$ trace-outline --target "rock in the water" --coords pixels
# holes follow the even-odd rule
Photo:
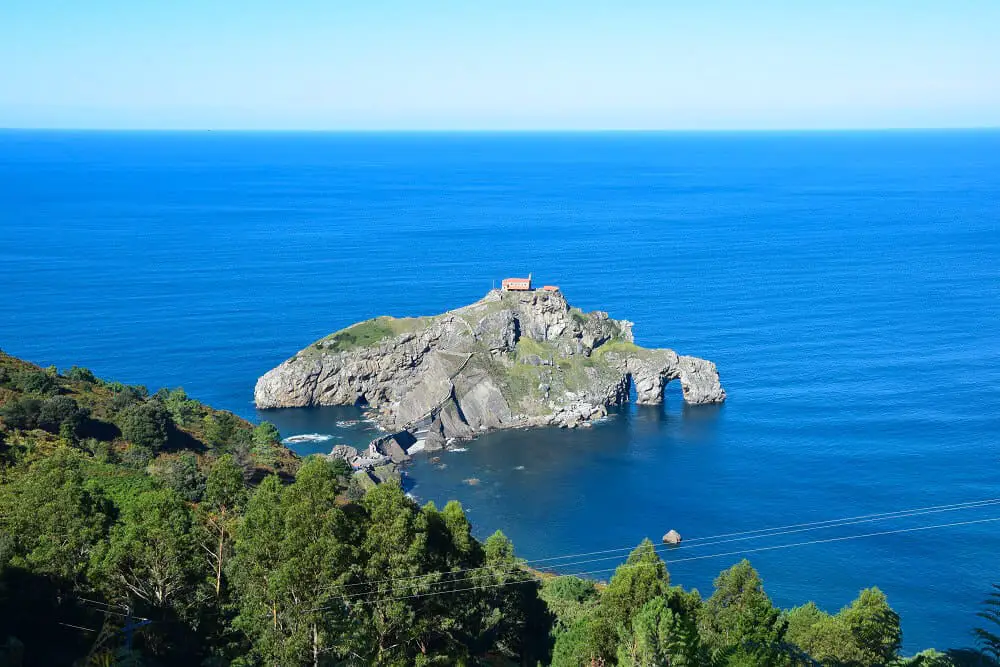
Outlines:
[[[333,447],[328,455],[328,458],[339,458],[351,463],[360,455],[357,449],[348,445],[338,444]]]
[[[671,529],[665,534],[664,534],[662,539],[663,543],[670,545],[675,545],[681,543],[682,539],[681,535],[675,530]]]
[[[389,457],[396,464],[407,462],[411,460],[406,450],[417,442],[415,438],[411,433],[405,431],[374,440],[370,445],[370,449]]]
[[[255,387],[255,402],[259,408],[367,404],[382,428],[396,435],[375,450],[398,464],[407,460],[406,450],[414,444],[413,432],[421,431],[427,452],[442,448],[452,438],[468,439],[490,430],[551,425],[572,427],[607,414],[605,408],[628,400],[629,390],[634,385],[639,403],[660,404],[666,383],[678,379],[688,404],[718,403],[726,397],[715,365],[711,361],[679,355],[668,349],[645,349],[633,344],[632,322],[612,319],[602,312],[585,313],[569,306],[561,292],[540,290],[521,292],[494,290],[478,302],[438,316],[401,319],[382,317],[362,322],[317,341],[260,378]],[[395,439],[405,433],[410,438],[406,443]]]

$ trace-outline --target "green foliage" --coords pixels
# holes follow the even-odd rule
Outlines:
[[[169,436],[173,424],[169,413],[159,400],[148,400],[138,403],[133,403],[124,408],[118,418],[117,422],[124,438],[133,444],[154,453],[167,444]]]
[[[101,610],[77,604],[83,596],[105,605],[125,605],[154,622],[138,631],[132,658],[155,664],[472,665],[476,664],[677,666],[684,665],[927,665],[992,664],[998,645],[995,627],[980,633],[983,655],[926,653],[899,660],[899,620],[877,588],[862,591],[857,600],[833,616],[810,604],[783,613],[772,605],[755,570],[745,561],[722,573],[709,600],[674,586],[653,542],[643,541],[604,587],[575,577],[554,577],[543,584],[516,557],[512,543],[500,532],[479,543],[460,504],[417,506],[396,483],[361,491],[347,463],[315,456],[304,462],[290,485],[272,474],[251,491],[255,463],[281,451],[276,428],[264,422],[256,428],[232,414],[211,410],[177,390],[161,390],[151,399],[144,388],[94,382],[83,368],[61,378],[0,354],[0,369],[8,380],[0,394],[1,438],[8,440],[0,467],[0,626],[17,619],[16,640],[0,639],[0,659],[21,650],[37,664],[81,664],[91,638],[57,624],[98,628],[105,621]],[[1000,622],[1000,589],[995,590],[982,616],[992,624]],[[100,657],[112,662],[122,650],[111,638]],[[199,439],[211,445],[197,457],[182,447]],[[129,446],[124,447],[108,418],[118,423]],[[119,617],[108,617],[112,632]]]
[[[405,332],[419,329],[429,324],[430,318],[403,318],[380,317],[358,323],[318,341],[313,347],[318,350],[327,349],[338,352],[356,348],[370,346],[387,338],[395,336]]]
[[[254,428],[252,436],[254,445],[273,445],[280,443],[280,434],[277,428],[273,423],[267,421],[263,421]]]
[[[862,591],[854,602],[838,614],[849,629],[861,652],[862,660],[865,664],[888,664],[897,658],[901,645],[902,636],[899,617],[888,604],[886,597],[878,588],[870,588]]]
[[[203,422],[205,443],[211,447],[222,451],[233,452],[241,446],[248,452],[251,442],[251,431],[244,427],[244,422],[231,413],[227,412],[218,412],[204,416]]]
[[[103,592],[111,599],[118,600],[149,611],[169,612],[182,618],[190,618],[202,598],[205,570],[197,552],[192,530],[193,520],[191,509],[173,489],[159,489],[142,493],[131,503],[124,506],[119,521],[112,530],[108,542],[101,545],[93,560],[94,576],[100,582]]]
[[[106,383],[105,387],[109,390],[112,396],[110,403],[111,410],[115,413],[121,412],[133,404],[143,401],[148,397],[148,392],[145,387],[139,386],[131,386],[118,382]]]
[[[983,608],[977,615],[991,625],[987,627],[978,627],[973,630],[983,655],[984,655],[1000,663],[1000,585],[994,584],[993,589],[983,604]]]
[[[196,502],[201,499],[205,491],[206,481],[204,476],[198,468],[197,458],[190,452],[186,452],[159,462],[155,475],[160,478],[164,485],[178,493],[185,501]]]
[[[177,388],[172,390],[163,391],[162,400],[164,405],[170,414],[175,423],[179,425],[185,425],[195,418],[201,405],[198,401],[189,398],[183,388]]]
[[[95,383],[98,381],[95,375],[88,369],[74,365],[65,373],[65,377],[70,380],[75,381],[89,383]]]
[[[646,603],[633,618],[631,624],[631,632],[618,644],[618,665],[633,667],[645,667],[649,665],[702,665],[707,662],[702,652],[694,624],[672,608],[665,597],[656,597]]]
[[[346,489],[353,477],[354,471],[350,464],[342,458],[337,457],[328,462],[340,485]]]
[[[70,433],[75,436],[79,431],[82,424],[89,414],[87,410],[80,407],[75,400],[67,396],[55,396],[45,400],[41,405],[38,415],[38,426],[52,433],[61,433],[65,425]]]
[[[276,462],[280,446],[280,434],[276,426],[270,422],[264,421],[254,427],[252,433],[252,446],[251,451],[255,460],[259,463],[265,465],[272,465]]]
[[[229,512],[241,512],[247,500],[247,492],[244,482],[243,471],[231,455],[223,455],[216,460],[209,473],[205,484],[204,505],[212,511],[222,513]]]
[[[379,318],[357,324],[331,336],[324,341],[325,346],[334,351],[343,351],[368,346],[395,335],[393,328],[379,321]]]
[[[124,466],[137,471],[146,471],[154,459],[154,454],[149,448],[134,444],[129,444],[117,457],[119,462]]]
[[[629,640],[633,633],[632,622],[634,616],[650,601],[667,593],[669,589],[669,576],[664,563],[657,553],[652,542],[646,539],[631,553],[625,563],[617,568],[607,587],[602,592],[594,632],[598,643],[596,649],[599,655],[607,661],[613,660],[617,654],[619,643]]]
[[[624,564],[618,567],[608,585],[601,594],[601,609],[613,625],[628,624],[632,616],[648,602],[666,593],[669,588],[669,576],[665,564],[656,551],[652,542],[646,538],[629,556]]]
[[[787,616],[788,626],[786,641],[800,648],[812,658],[824,664],[851,665],[864,664],[864,656],[854,637],[848,624],[839,616],[833,616],[819,609],[815,604],[810,602],[789,612]]]
[[[702,640],[711,651],[718,653],[737,648],[762,664],[781,664],[777,655],[784,638],[787,622],[765,593],[760,577],[746,559],[718,575],[714,583],[715,589],[712,596],[705,601],[699,621],[699,629]]]
[[[279,625],[278,605],[283,596],[283,585],[278,576],[283,557],[284,521],[282,502],[284,490],[277,476],[272,475],[264,479],[251,496],[245,513],[236,531],[234,555],[229,570],[237,594],[238,612],[233,621],[234,627],[248,637],[251,645],[249,655],[254,661],[279,665],[289,634],[283,617]]]
[[[558,635],[552,654],[552,667],[580,667],[601,664],[597,661],[601,659],[596,647],[598,642],[595,633],[596,625],[594,619],[588,616],[583,616],[567,630]]]
[[[152,477],[139,470],[134,470],[112,463],[100,462],[95,459],[85,462],[86,488],[99,492],[111,500],[115,508],[121,508],[133,503],[138,496],[145,492],[160,488],[160,484]]]
[[[955,660],[947,654],[932,649],[928,649],[917,654],[909,658],[901,660],[898,664],[904,667],[971,667],[973,666],[965,661],[959,662]],[[988,667],[984,661],[979,667]]]
[[[555,630],[557,632],[568,630],[582,619],[590,615],[598,605],[599,594],[593,582],[573,576],[559,576],[544,583],[540,591],[540,595],[554,615],[557,623]]]
[[[42,401],[36,398],[26,397],[18,397],[0,406],[0,417],[8,427],[16,429],[32,429],[37,427],[42,405]]]
[[[240,514],[246,504],[248,497],[242,468],[236,463],[231,455],[224,455],[214,463],[209,473],[205,486],[204,500],[199,507],[200,528],[198,532],[203,551],[207,554],[214,581],[213,588],[216,598],[222,600],[225,594],[226,570],[232,556],[233,542]]]
[[[345,581],[351,551],[345,543],[347,522],[336,501],[339,486],[329,465],[322,459],[312,458],[301,467],[293,484],[283,490],[276,477],[270,477],[254,492],[236,538],[232,575],[241,603],[236,625],[251,638],[253,657],[269,664],[301,664],[307,662],[314,652],[326,654],[340,650],[338,643],[346,628],[346,608],[337,602],[337,585]]]
[[[13,380],[14,386],[19,390],[25,393],[43,396],[49,395],[55,393],[58,389],[55,377],[51,374],[41,370],[25,369],[15,374]]]
[[[87,487],[80,454],[67,448],[59,448],[51,455],[15,472],[12,481],[0,487],[0,523],[4,532],[13,537],[11,563],[68,583],[77,582],[85,570],[91,553],[105,533],[111,512],[110,504],[100,492]]]

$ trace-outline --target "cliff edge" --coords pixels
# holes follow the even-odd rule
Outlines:
[[[668,349],[645,349],[634,344],[631,321],[612,319],[602,311],[587,313],[569,306],[561,291],[536,290],[520,291],[491,290],[482,300],[437,316],[412,318],[381,317],[358,323],[321,339],[259,378],[253,395],[258,408],[297,407],[319,405],[368,405],[384,429],[395,432],[407,430],[425,438],[426,449],[441,448],[450,438],[468,438],[492,429],[554,425],[574,427],[606,414],[606,407],[628,401],[630,386],[634,386],[639,404],[659,404],[667,382],[679,379],[686,402],[692,404],[719,403],[726,397],[714,362],[682,355]]]

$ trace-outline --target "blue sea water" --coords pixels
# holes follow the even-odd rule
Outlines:
[[[442,457],[443,468],[422,457],[410,468],[412,491],[421,500],[461,499],[481,536],[502,528],[527,559],[626,547],[675,527],[688,538],[1000,496],[1000,131],[679,134],[297,134],[0,132],[0,348],[44,365],[86,365],[104,377],[152,386],[183,386],[196,398],[256,419],[251,393],[256,377],[316,338],[355,321],[379,314],[429,314],[474,301],[503,276],[527,274],[561,286],[572,303],[634,321],[638,342],[716,360],[730,397],[722,407],[686,408],[672,386],[664,408],[626,409],[589,431],[497,432]],[[968,645],[978,603],[1000,576],[1000,523],[976,523],[748,553],[775,601],[788,607],[811,599],[833,612],[870,584],[881,587],[902,616],[906,649]],[[737,550],[1000,517],[998,506],[737,542],[668,552],[673,581],[709,592],[714,574],[742,557]],[[365,432],[337,427],[351,409],[271,411],[285,435],[319,432],[363,440]],[[614,567],[617,558],[562,569],[579,572]]]

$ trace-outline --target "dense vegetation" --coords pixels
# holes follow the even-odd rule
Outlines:
[[[273,425],[254,425],[189,399],[181,390],[155,392],[98,380],[86,369],[44,370],[0,353],[0,665],[430,665],[517,664],[657,666],[702,665],[916,665],[993,664],[1000,646],[996,633],[980,630],[983,652],[927,653],[901,660],[899,619],[879,589],[868,589],[834,616],[810,604],[787,611],[774,607],[754,569],[745,560],[720,574],[709,597],[673,585],[654,544],[643,541],[605,586],[570,576],[554,577],[530,571],[515,558],[512,544],[500,532],[479,543],[460,505],[418,507],[396,484],[379,485],[361,496],[348,493],[349,468],[317,456],[300,463],[281,447]],[[982,614],[995,630],[1000,593]]]

